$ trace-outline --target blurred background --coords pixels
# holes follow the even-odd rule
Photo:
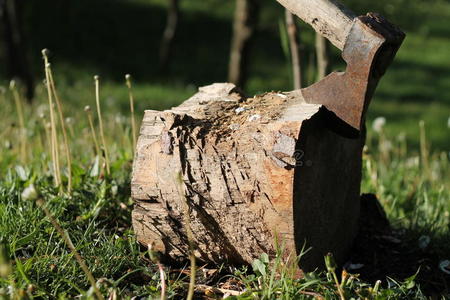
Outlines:
[[[289,30],[293,25],[282,7],[274,0],[87,0],[68,1],[42,0],[37,1],[1,0],[1,22],[0,73],[1,85],[6,88],[13,77],[19,82],[24,95],[35,105],[46,92],[43,85],[44,71],[41,49],[48,47],[59,91],[68,110],[82,107],[93,100],[92,76],[97,73],[102,79],[102,95],[106,100],[106,112],[128,111],[129,105],[123,76],[128,73],[133,77],[137,117],[140,121],[144,109],[163,109],[176,105],[195,93],[197,87],[215,82],[234,81],[249,95],[270,91],[284,91],[293,89],[297,85],[307,86],[332,70],[343,70],[345,66],[337,49],[317,38],[310,27],[296,18],[294,22],[298,50],[292,47]],[[369,109],[369,121],[379,118],[383,119],[390,134],[406,140],[413,149],[419,146],[419,121],[424,120],[432,150],[445,151],[450,150],[450,2],[446,0],[345,0],[344,4],[358,14],[374,11],[380,13],[407,33],[407,37],[394,62],[381,82]],[[293,71],[292,64],[299,66],[301,79]],[[298,53],[299,61],[291,54]]]

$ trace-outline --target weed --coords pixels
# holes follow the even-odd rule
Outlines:
[[[26,163],[26,159],[27,157],[26,153],[27,145],[26,128],[24,119],[25,119],[22,105],[22,101],[18,91],[17,88],[15,80],[11,80],[10,83],[10,89],[13,95],[14,101],[16,106],[17,114],[19,122],[19,134],[20,154],[21,160]]]
[[[102,143],[104,154],[104,156],[106,167],[107,174],[109,177],[110,173],[110,164],[108,152],[108,148],[106,142],[103,125],[103,121],[101,111],[100,99],[99,90],[100,89],[99,82],[99,76],[95,74],[94,78],[95,86],[95,95],[97,110],[99,125],[100,132],[100,136]]]
[[[59,157],[59,147],[56,122],[54,114],[54,106],[52,89],[50,75],[50,65],[48,62],[48,49],[44,49],[42,52],[44,60],[45,68],[45,73],[46,79],[45,79],[48,95],[50,117],[50,121],[51,129],[50,127],[51,137],[51,149],[53,168],[55,185],[62,187],[62,181],[60,172]]]
[[[75,257],[80,266],[88,279],[98,299],[105,299],[98,289],[96,285],[96,281],[93,276],[86,264],[84,260],[80,255],[73,244],[67,231],[64,230],[50,212],[45,206],[45,204],[42,199],[37,199],[36,202],[39,207],[43,210],[45,214],[61,237],[63,239],[67,246]]]
[[[101,157],[101,153],[100,148],[95,130],[95,129],[92,116],[91,109],[89,105],[85,106],[84,110],[86,113],[88,120],[91,134],[94,145],[95,151],[97,156],[100,157]]]
[[[126,84],[128,88],[129,94],[130,110],[131,116],[131,120],[130,120],[132,131],[132,142],[133,150],[136,149],[136,124],[135,120],[134,103],[134,98],[132,93],[131,76],[130,74],[126,74],[125,76]]]
[[[67,172],[68,182],[67,191],[70,196],[72,189],[72,165],[71,154],[66,127],[65,125],[65,121],[62,109],[62,105],[57,92],[52,72],[50,63],[48,61],[48,57],[46,52],[44,49],[43,53],[46,64],[48,74],[48,78],[50,82],[50,87],[54,97],[59,118],[59,121],[62,131],[64,146],[67,162]]]
[[[183,201],[184,209],[183,213],[184,215],[185,230],[187,235],[189,250],[190,269],[191,269],[190,279],[188,291],[187,296],[187,300],[192,300],[194,294],[195,288],[196,268],[197,270],[196,264],[196,260],[194,252],[195,248],[192,229],[191,227],[190,216],[191,210],[188,199],[185,194],[184,188],[184,183],[181,172],[176,173],[178,192],[180,196]]]

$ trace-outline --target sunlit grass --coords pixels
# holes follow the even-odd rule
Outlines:
[[[43,212],[30,197],[30,186],[44,199],[46,208],[69,234],[71,239],[97,281],[97,285],[104,296],[130,297],[134,295],[158,296],[161,290],[161,266],[147,259],[147,249],[143,249],[136,243],[130,224],[131,201],[129,191],[133,146],[130,113],[105,102],[104,124],[105,142],[110,150],[111,172],[107,177],[105,167],[92,140],[91,129],[83,105],[69,104],[63,108],[71,119],[68,137],[73,156],[72,170],[73,190],[71,195],[61,194],[53,182],[48,135],[41,114],[49,119],[48,105],[44,105],[45,93],[38,93],[38,100],[31,106],[24,105],[25,124],[28,147],[26,156],[33,159],[26,161],[21,159],[21,149],[13,96],[8,90],[2,94],[2,143],[0,147],[0,241],[6,249],[5,259],[12,267],[12,273],[0,280],[0,293],[7,294],[50,297],[81,295],[94,298],[93,291],[73,256]],[[410,148],[404,136],[393,135],[390,131],[391,122],[387,117],[384,126],[368,124],[369,130],[364,159],[364,176],[362,191],[376,193],[395,228],[403,230],[401,236],[412,249],[418,248],[417,241],[426,235],[431,241],[427,252],[436,256],[434,264],[425,264],[422,268],[431,268],[436,276],[442,273],[437,264],[449,258],[444,255],[449,253],[449,193],[450,173],[448,152],[430,150],[427,123],[421,136],[418,120],[410,130],[422,140],[423,148]],[[331,268],[325,273],[316,272],[300,277],[292,273],[281,256],[272,261],[261,260],[253,270],[225,268],[222,272],[238,284],[231,291],[243,299],[255,299],[325,297],[383,297],[389,294],[396,298],[423,297],[420,285],[413,282],[422,282],[421,273],[413,277],[417,269],[407,275],[411,278],[378,278],[383,284],[365,282],[348,273],[334,274],[337,270]],[[168,298],[187,295],[189,277],[166,268],[167,285],[164,290]],[[116,91],[124,104],[129,105],[126,86],[110,88],[99,87],[103,96]],[[79,102],[95,105],[95,91],[91,82],[86,89],[86,98]],[[62,183],[67,184],[67,167],[62,167]],[[219,288],[226,280],[217,279],[210,288]],[[198,293],[203,293],[206,287],[200,282],[196,288]],[[98,120],[93,113],[95,131]],[[135,97],[137,102],[142,101],[138,92]],[[62,90],[60,95],[66,95],[67,91]]]

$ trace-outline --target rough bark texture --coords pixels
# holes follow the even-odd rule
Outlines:
[[[247,74],[247,68],[249,52],[251,41],[255,31],[259,12],[259,0],[236,0],[236,4],[233,28],[233,33],[231,45],[229,66],[228,73],[228,81],[233,83],[242,88],[245,86]]]
[[[293,83],[293,89],[301,89],[302,85],[301,61],[300,56],[299,37],[297,24],[295,22],[293,14],[286,9],[285,12],[286,26],[289,39],[291,58],[292,65]]]
[[[335,130],[333,115],[320,104],[305,104],[300,93],[268,93],[250,98],[240,95],[232,84],[214,84],[203,88],[195,95],[179,106],[167,111],[146,111],[142,125],[133,168],[132,183],[132,196],[135,202],[133,213],[133,225],[139,241],[145,245],[152,244],[154,248],[175,260],[183,260],[187,257],[188,247],[184,221],[183,197],[176,191],[180,188],[175,176],[178,170],[182,173],[183,185],[191,211],[189,218],[193,232],[197,258],[205,262],[250,263],[263,252],[273,255],[276,250],[276,240],[285,246],[285,255],[296,253],[305,245],[312,248],[301,262],[301,267],[306,270],[322,265],[324,253],[333,252],[339,261],[343,260],[356,232],[359,212],[359,188],[361,176],[361,138],[347,138]]]

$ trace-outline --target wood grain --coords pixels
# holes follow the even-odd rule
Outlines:
[[[177,172],[182,171],[183,186],[190,208],[189,220],[194,236],[195,254],[199,260],[212,263],[250,263],[263,252],[273,256],[280,245],[284,244],[286,257],[297,253],[305,243],[313,248],[301,263],[304,270],[322,264],[324,253],[333,252],[338,259],[343,260],[356,232],[359,209],[359,187],[361,172],[361,140],[345,138],[334,132],[327,122],[328,111],[319,104],[306,104],[299,93],[268,93],[251,98],[242,96],[232,84],[214,84],[200,89],[198,93],[179,106],[167,111],[146,111],[138,142],[132,176],[132,196],[135,202],[133,225],[139,242],[151,245],[172,259],[183,260],[187,257],[188,247],[184,221],[183,199],[178,192]]]

